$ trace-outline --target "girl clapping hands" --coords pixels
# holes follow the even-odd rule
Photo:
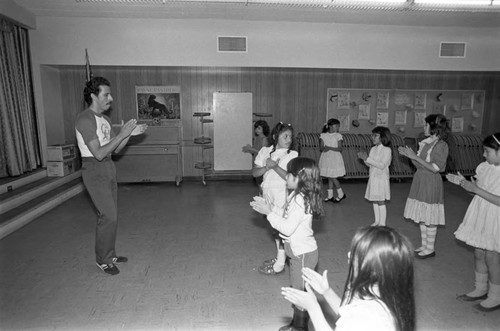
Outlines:
[[[303,268],[303,279],[305,283],[306,292],[300,291],[293,288],[282,288],[282,295],[293,304],[307,310],[316,330],[332,330],[325,318],[318,303],[313,290],[322,295],[335,314],[339,316],[336,325],[336,331],[378,330],[383,331],[411,331],[415,329],[415,315],[413,259],[412,247],[408,240],[394,229],[383,227],[363,227],[354,234],[349,255],[349,269],[342,299],[329,287],[327,277],[327,270],[321,275],[311,269]]]

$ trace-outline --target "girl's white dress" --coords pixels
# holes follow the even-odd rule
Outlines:
[[[365,162],[369,167],[369,180],[365,194],[365,198],[370,201],[379,201],[390,200],[390,177],[389,168],[392,158],[392,149],[381,144],[380,144],[371,148],[369,155]]]
[[[263,196],[270,203],[274,206],[283,207],[286,201],[288,195],[286,187],[286,183],[285,179],[281,178],[277,172],[273,170],[268,170],[263,176],[263,180],[261,185]],[[293,150],[289,150],[285,148],[280,148],[273,151],[274,146],[267,147],[262,147],[254,160],[254,164],[258,167],[266,167],[266,161],[270,156],[272,160],[279,162],[277,163],[281,168],[286,170],[288,162],[292,159],[297,157],[298,153]]]
[[[341,152],[335,151],[326,151],[321,153],[319,161],[320,175],[323,177],[335,178],[345,176],[346,172],[343,158]],[[339,141],[344,140],[341,134],[337,132],[333,133],[321,133],[319,138],[323,140],[325,146],[332,147],[339,147]]]
[[[456,238],[474,247],[491,251],[495,251],[500,253],[500,207],[488,201],[477,195],[475,195],[469,206],[462,222],[455,233]],[[493,165],[483,161],[476,169],[477,186],[495,195],[500,195],[500,166]]]

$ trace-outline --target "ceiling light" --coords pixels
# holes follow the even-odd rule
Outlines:
[[[432,5],[441,6],[487,6],[492,4],[494,2],[491,0],[414,0],[415,5],[416,4]]]
[[[322,8],[330,10],[361,10],[410,11],[477,12],[496,12],[500,10],[500,0],[73,0],[78,3],[96,3],[114,5],[148,6],[188,5],[202,4],[207,5],[242,6],[275,6],[285,8]]]

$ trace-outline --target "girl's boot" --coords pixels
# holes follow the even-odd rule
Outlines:
[[[294,315],[291,321],[288,325],[283,326],[279,328],[279,331],[291,331],[293,327],[296,316],[295,315],[295,307],[294,309]]]
[[[476,271],[475,272],[475,289],[471,292],[458,296],[457,299],[464,301],[470,301],[481,300],[486,299],[488,291],[488,274],[486,273],[480,273]]]
[[[309,314],[306,310],[302,310],[295,308],[298,311],[295,313],[298,317],[294,320],[294,324],[292,330],[295,331],[308,331]]]
[[[478,305],[477,304],[477,309],[482,310],[480,311],[488,312],[496,310],[500,310],[500,285],[494,284],[490,282],[489,285],[488,295],[487,299],[483,301]]]
[[[294,307],[294,313],[293,318],[290,324],[282,327],[278,330],[281,331],[308,331],[308,328],[309,316],[307,311],[298,309],[299,308]]]

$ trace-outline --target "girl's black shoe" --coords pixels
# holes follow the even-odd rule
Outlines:
[[[337,198],[339,197],[332,198],[331,202],[332,201],[334,203],[338,203],[345,199],[347,198],[345,197],[347,197],[345,193],[344,194],[342,197],[343,198]]]

